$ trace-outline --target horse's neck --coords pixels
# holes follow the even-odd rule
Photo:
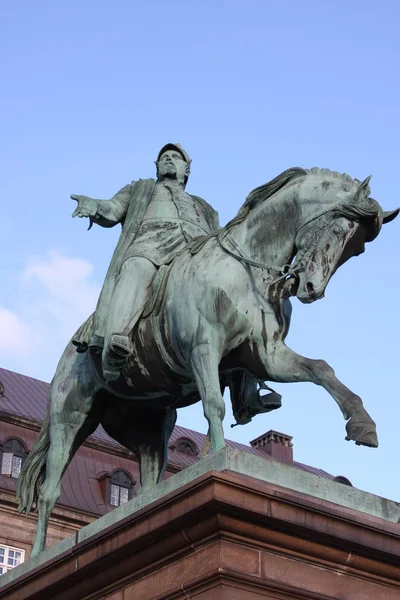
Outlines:
[[[249,213],[234,229],[232,234],[250,258],[266,265],[282,266],[289,263],[293,257],[296,249],[295,244],[297,234],[306,226],[314,223],[326,213],[331,211],[340,202],[344,202],[353,198],[357,184],[337,174],[321,170],[307,175],[282,188],[272,196],[251,209]]]
[[[232,235],[250,258],[266,265],[282,266],[288,263],[293,257],[296,233],[299,227],[298,222],[301,217],[301,212],[291,193],[279,192],[274,197],[267,200],[258,207],[252,210],[246,218],[233,229]]]

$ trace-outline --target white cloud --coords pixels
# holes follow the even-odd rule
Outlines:
[[[49,316],[53,316],[60,320],[60,326],[71,334],[80,324],[94,310],[100,289],[98,285],[90,280],[94,267],[84,259],[67,257],[57,252],[51,252],[47,258],[35,257],[31,258],[22,274],[22,280],[25,290],[32,293],[33,289],[40,297],[40,304],[37,297],[35,304],[35,311],[43,314],[47,312]]]
[[[85,260],[64,255],[56,250],[43,257],[30,257],[18,278],[18,288],[8,300],[8,306],[0,306],[0,364],[7,368],[20,370],[24,373],[46,378],[51,377],[57,362],[66,344],[77,328],[94,310],[100,289],[100,285],[92,279],[93,266]]]
[[[31,333],[29,325],[22,320],[13,312],[5,308],[0,306],[0,355],[4,353],[10,353],[29,354],[32,348],[32,344]]]

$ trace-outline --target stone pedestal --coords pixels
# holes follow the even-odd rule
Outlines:
[[[347,600],[398,600],[400,596],[400,512],[398,504],[274,461],[229,449],[224,449],[160,484],[152,495],[144,494],[124,505],[0,578],[0,600],[167,600],[220,600],[280,599]]]

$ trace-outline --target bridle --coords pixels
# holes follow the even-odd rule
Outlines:
[[[220,246],[224,251],[224,252],[236,259],[243,264],[247,266],[259,268],[259,269],[268,271],[273,270],[281,274],[275,279],[270,275],[263,278],[267,283],[272,284],[277,282],[291,274],[291,265],[284,265],[280,267],[272,265],[267,265],[253,260],[247,257],[238,243],[229,233],[225,233],[222,239],[218,234],[217,239]],[[228,248],[224,243],[226,240],[234,247],[238,254]]]
[[[293,263],[281,266],[269,265],[256,261],[248,257],[237,241],[229,231],[225,231],[217,236],[218,242],[223,251],[237,260],[246,266],[258,268],[264,271],[274,271],[279,274],[275,278],[270,274],[263,276],[265,283],[272,285],[288,277],[297,277],[299,272],[303,269],[308,259],[314,251],[321,233],[329,225],[332,219],[324,218],[320,227],[314,231],[310,244],[305,248],[298,252]],[[320,218],[330,213],[337,212],[337,210],[330,208],[313,217],[303,224],[297,233],[297,237],[301,230]],[[230,244],[233,250],[227,247],[225,243],[226,241]]]

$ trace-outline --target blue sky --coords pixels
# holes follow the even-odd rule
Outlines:
[[[1,97],[1,212],[0,365],[48,381],[71,334],[93,308],[119,231],[86,227],[84,221],[69,218],[75,204],[68,196],[72,193],[107,199],[132,179],[153,176],[156,154],[164,143],[179,140],[194,160],[187,190],[203,197],[219,211],[222,225],[235,215],[248,192],[291,166],[326,167],[362,179],[372,173],[371,193],[387,210],[400,205],[398,185],[400,122],[399,114],[400,6],[395,0],[381,2],[232,0],[179,1],[139,3],[126,0],[61,0],[57,2],[23,0],[17,3],[4,2],[0,4]],[[295,300],[288,345],[303,355],[328,360],[344,383],[360,396],[379,427],[380,448],[373,450],[345,442],[344,422],[335,403],[324,390],[308,383],[276,386],[283,395],[283,407],[274,414],[259,416],[249,426],[232,429],[229,411],[225,421],[226,436],[245,443],[272,428],[293,435],[295,459],[348,477],[357,487],[400,500],[398,471],[400,412],[398,378],[398,279],[399,220],[387,226],[364,255],[347,263],[333,278],[323,301],[305,307]],[[199,405],[181,411],[178,423],[205,432],[206,424]]]

